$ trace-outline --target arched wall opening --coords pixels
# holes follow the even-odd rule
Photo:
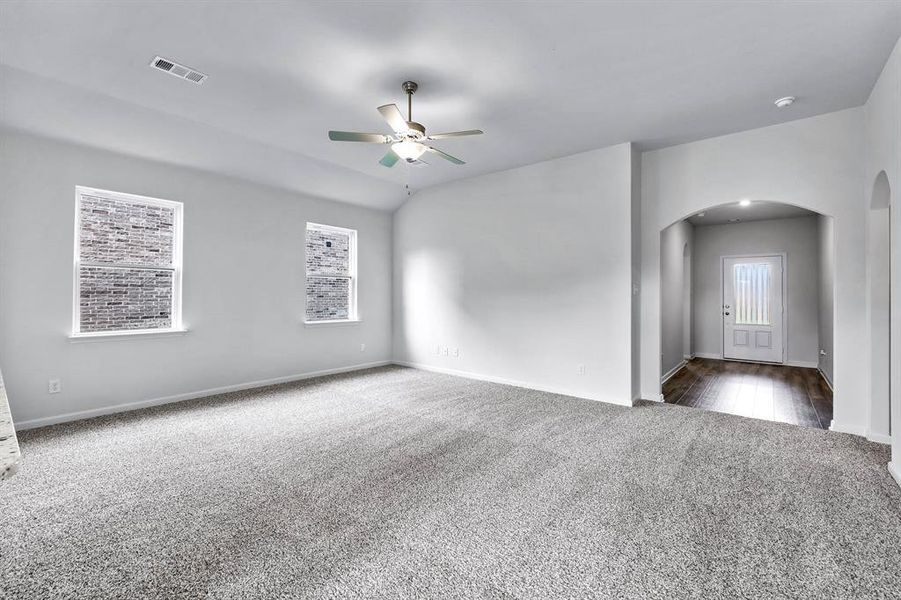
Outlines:
[[[870,354],[868,436],[875,441],[890,442],[891,428],[891,404],[890,369],[891,325],[890,321],[891,255],[891,191],[886,172],[881,170],[874,181],[869,205],[867,230],[868,274],[868,320],[870,337],[869,356]]]
[[[842,111],[832,114],[641,153],[641,200],[640,375],[642,399],[660,400],[660,305],[659,232],[670,224],[708,208],[746,198],[787,203],[832,217],[834,240],[834,365],[833,422],[830,429],[864,436],[867,428],[868,378],[868,358],[866,236],[865,197],[873,180],[862,180],[863,115],[860,111]],[[901,406],[898,387],[893,384],[894,408]],[[893,381],[901,381],[897,359],[893,365]],[[899,311],[901,294],[893,294],[893,301]],[[887,170],[893,189],[897,188],[891,170]],[[894,215],[893,234],[898,228],[898,215]],[[897,349],[901,335],[892,337]],[[893,251],[898,254],[898,244],[893,244]],[[901,261],[892,261],[897,270]],[[897,289],[899,277],[892,279]]]
[[[783,347],[777,361],[735,358],[744,362],[771,362],[797,368],[806,368],[806,378],[822,386],[824,407],[817,405],[812,426],[828,427],[831,421],[832,339],[834,280],[834,251],[833,218],[808,208],[784,202],[756,200],[745,208],[736,201],[709,206],[695,211],[659,230],[659,286],[658,302],[660,355],[659,360],[660,385],[657,399],[663,400],[664,383],[684,366],[684,360],[696,355],[703,359],[730,360],[724,351],[724,330],[723,293],[725,274],[721,260],[727,256],[779,255],[785,290],[779,297],[780,308],[784,298],[786,318],[779,317]],[[694,376],[687,372],[666,386],[668,395],[680,386],[680,380]],[[830,364],[821,364],[819,354],[822,347]],[[700,360],[695,368],[706,368],[707,362]],[[822,368],[824,381],[815,370]],[[734,214],[743,217],[726,220]]]

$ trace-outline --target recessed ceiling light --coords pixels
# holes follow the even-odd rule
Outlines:
[[[745,207],[750,206],[751,202],[749,199],[744,199],[739,202],[739,204],[740,206]]]
[[[729,223],[736,223],[741,221],[741,219],[739,218],[733,218],[728,220]]]
[[[700,218],[704,217],[706,214],[705,212],[701,212],[696,215],[696,216]]]
[[[786,96],[775,100],[774,104],[779,108],[786,108],[792,105],[796,99],[794,96]]]

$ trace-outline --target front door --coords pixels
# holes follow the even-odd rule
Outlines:
[[[780,254],[763,256],[732,258],[723,258],[723,357],[729,359],[782,363],[783,359],[783,258]]]

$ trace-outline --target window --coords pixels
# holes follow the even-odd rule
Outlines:
[[[735,323],[745,325],[770,325],[770,286],[771,274],[770,265],[766,263],[737,263],[733,268],[735,303]]]
[[[182,203],[81,187],[76,187],[75,292],[73,336],[83,336],[122,333],[148,333],[181,329],[180,301],[181,281],[181,237]]]
[[[306,250],[306,304],[305,321],[310,322],[351,321],[357,320],[356,299],[356,231],[354,230],[311,223],[307,223],[305,244]]]

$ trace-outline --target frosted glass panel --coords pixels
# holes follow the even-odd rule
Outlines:
[[[734,283],[734,301],[735,323],[745,325],[770,325],[770,302],[771,268],[770,264],[764,263],[741,263],[734,265],[733,271]]]

